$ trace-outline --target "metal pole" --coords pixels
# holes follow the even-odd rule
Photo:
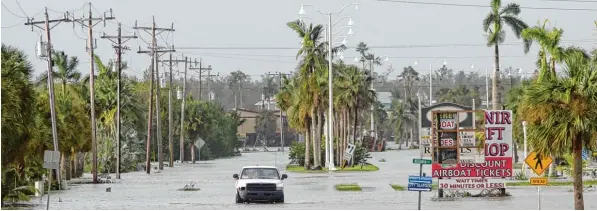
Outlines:
[[[423,191],[418,191],[418,210],[421,210],[421,200],[422,194],[421,192]],[[419,173],[420,178],[422,175],[422,170],[423,164],[420,164]]]
[[[538,199],[537,203],[538,201],[538,210],[541,210],[541,186],[537,186]]]
[[[94,75],[94,65],[95,67],[94,60],[93,32],[92,13],[92,7],[90,2],[89,4],[89,12],[88,29],[89,45],[90,67],[90,111],[91,115],[92,147],[93,160],[92,163],[93,183],[98,183],[97,172],[98,168],[97,153],[96,126],[95,111],[95,98]]]
[[[278,108],[279,109],[280,121],[280,133],[281,147],[281,151],[284,151],[284,129],[283,116],[282,109]],[[282,87],[282,77],[281,79],[282,74],[281,73],[277,73],[279,74],[279,89],[283,88]]]
[[[488,79],[489,80],[488,70],[489,69],[485,68],[485,72],[486,74],[485,78],[486,88],[486,107],[488,110],[489,106],[489,83]],[[525,153],[525,157],[526,159],[526,155]]]
[[[173,123],[172,94],[173,90],[172,87],[173,79],[172,74],[173,76],[172,63],[172,53],[170,53],[169,56],[170,57],[169,62],[169,79],[168,106],[168,110],[169,124],[168,131],[169,151],[169,167],[173,167],[173,159],[174,161],[173,150]]]
[[[48,169],[49,173],[48,187],[47,202],[47,206],[46,204],[47,208],[45,209],[49,210],[50,195],[52,178],[52,169]]]
[[[187,64],[188,59],[189,58],[185,57],[184,80],[183,83],[182,99],[181,112],[181,113],[180,142],[180,147],[179,145],[180,151],[179,150],[180,158],[180,162],[183,163],[184,161],[184,127],[185,111],[186,91],[186,86],[187,72],[188,62]]]
[[[48,15],[47,8],[45,8],[45,29],[47,41],[47,62],[48,70],[47,74],[48,74],[47,79],[49,95],[50,105],[51,119],[52,129],[53,147],[54,151],[59,151],[57,127],[56,114],[55,106],[54,83],[53,79],[52,58],[52,49],[50,32],[49,19]],[[60,171],[56,170],[58,184],[60,189],[61,184],[60,177],[61,179]],[[52,174],[52,170],[50,170],[50,179]],[[49,198],[49,193],[48,196]]]
[[[421,112],[421,99],[419,94],[417,94],[418,102],[419,116],[418,114],[419,138],[419,146],[422,147],[421,144],[420,139],[422,130],[421,132],[421,130],[422,120],[420,112]],[[418,210],[421,210],[421,196],[422,194],[420,190],[418,193]],[[422,168],[423,164],[420,164],[419,175],[420,176],[422,176]],[[423,153],[420,153],[420,157],[422,160],[423,156]],[[423,149],[424,151],[424,146]]]
[[[120,159],[121,153],[121,113],[120,109],[121,107],[120,103],[121,89],[121,63],[122,49],[121,28],[121,24],[119,21],[118,26],[118,44],[117,53],[118,51],[117,62],[118,77],[117,88],[117,120],[116,118],[117,124],[117,150],[116,175],[116,179],[120,179],[120,173],[121,157]]]
[[[525,121],[522,122],[523,128],[523,137],[524,147],[523,145],[524,151],[524,156],[526,160],[527,154],[527,129],[526,131],[527,122]],[[526,175],[526,162],[523,162],[523,174]]]
[[[329,56],[328,65],[329,72],[328,73],[328,78],[329,100],[328,104],[329,116],[329,122],[328,126],[329,140],[328,138],[330,152],[329,153],[330,157],[329,166],[329,171],[333,171],[337,169],[335,169],[333,159],[334,155],[333,140],[334,142],[333,135],[333,126],[332,128],[333,122],[333,78],[332,55],[332,13],[330,11],[328,15],[329,20],[328,21],[329,26],[328,29],[328,52]]]
[[[326,150],[325,155],[326,161],[325,165],[329,170],[330,166],[330,163],[333,162],[333,158],[330,155],[330,151],[333,150],[333,146],[332,141],[333,143],[333,138],[330,139],[329,137],[334,135],[331,135],[332,129],[330,129],[330,125],[332,120],[329,117],[333,114],[329,113],[327,118],[326,119],[325,124],[327,133],[325,137],[326,137]],[[324,41],[326,42],[330,42],[328,36],[329,31],[324,34]],[[331,31],[331,27],[327,24],[325,24],[325,30]]]
[[[432,78],[433,74],[431,73],[433,73],[432,64],[430,64],[429,83],[429,105],[430,105],[434,104],[432,103],[433,99],[432,101],[433,96],[432,89],[433,80]]]

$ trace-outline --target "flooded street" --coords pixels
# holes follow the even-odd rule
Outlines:
[[[166,168],[160,173],[148,175],[143,172],[123,173],[121,183],[109,184],[98,184],[72,185],[69,190],[53,193],[50,204],[50,209],[253,209],[417,209],[417,192],[395,191],[388,184],[398,184],[406,186],[408,175],[418,174],[418,165],[412,164],[412,158],[418,155],[418,150],[408,151],[392,151],[373,153],[370,162],[380,167],[380,171],[372,172],[330,173],[311,174],[284,172],[285,166],[288,162],[287,152],[246,153],[239,157],[201,162],[197,164],[185,164],[171,168]],[[285,204],[234,204],[235,190],[232,174],[237,173],[244,165],[275,165],[289,176],[285,183]],[[432,199],[437,192],[423,192],[422,209],[464,209],[468,210],[489,209],[493,210],[510,209],[537,209],[537,189],[532,187],[508,188],[511,197],[499,198],[464,198],[445,201],[437,201]],[[568,192],[569,187],[544,187],[542,194],[542,209],[573,209],[572,192]],[[363,188],[363,192],[337,192],[333,186],[339,183],[359,183]],[[585,209],[597,209],[597,192],[585,192]],[[177,191],[183,187],[192,180],[201,191]],[[45,209],[45,197],[42,206],[37,209]],[[431,172],[428,165],[424,172]],[[377,162],[384,157],[386,162]],[[111,192],[104,191],[111,186]]]

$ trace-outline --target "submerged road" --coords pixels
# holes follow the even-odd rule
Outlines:
[[[185,164],[171,168],[166,168],[160,173],[148,175],[142,172],[123,173],[121,182],[112,184],[95,184],[71,185],[70,190],[58,191],[51,196],[50,209],[214,209],[389,209],[417,209],[417,192],[395,191],[388,184],[397,184],[406,185],[408,176],[418,174],[418,165],[412,164],[412,158],[418,156],[418,150],[407,151],[392,151],[373,153],[370,162],[380,167],[380,171],[372,172],[329,173],[311,174],[285,172],[285,166],[289,161],[287,152],[246,153],[238,157],[201,162],[197,164]],[[289,176],[285,183],[285,204],[234,204],[235,189],[232,174],[237,173],[244,165],[274,165]],[[463,198],[440,201],[433,199],[437,192],[423,192],[422,209],[434,209],[439,210],[454,209],[477,210],[481,209],[506,210],[537,209],[537,189],[532,187],[518,187],[507,189],[512,197],[494,198]],[[571,187],[543,187],[542,200],[542,209],[573,209],[573,200]],[[363,192],[337,192],[333,186],[339,183],[359,183],[363,188]],[[597,192],[585,192],[585,210],[597,209]],[[201,191],[177,191],[192,180]],[[42,206],[36,209],[45,209],[45,197]],[[106,187],[111,187],[111,192],[105,192]],[[377,162],[384,157],[387,162]],[[424,172],[430,173],[428,165]]]

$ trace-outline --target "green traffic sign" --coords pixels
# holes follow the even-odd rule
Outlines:
[[[432,162],[432,160],[424,159],[413,159],[413,164],[431,164]]]

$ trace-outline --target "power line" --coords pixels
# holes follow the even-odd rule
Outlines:
[[[484,8],[490,8],[490,6],[486,5],[461,4],[450,3],[428,2],[409,1],[407,0],[378,0],[376,1],[389,2],[397,3],[414,4],[430,5],[445,6],[467,7]],[[567,11],[597,11],[597,9],[581,8],[564,8],[542,7],[528,7],[520,6],[520,8],[534,10],[546,10]]]
[[[0,28],[12,28],[17,26],[21,26],[23,24],[21,23],[16,23],[16,24],[9,26],[3,26]]]
[[[28,17],[25,17],[18,15],[6,7],[3,3],[3,1],[1,4],[3,8],[5,8],[8,12],[17,17],[25,19]]]
[[[178,49],[183,50],[296,50],[300,49],[300,46],[293,47],[283,46],[248,46],[244,47],[238,46],[215,46],[209,47],[187,46],[177,47]],[[401,49],[424,48],[432,48],[455,47],[487,47],[487,44],[478,44],[456,43],[454,44],[430,44],[408,45],[382,45],[374,46],[376,45],[367,46],[371,49]],[[585,40],[562,40],[561,43],[597,43],[594,39],[587,39]],[[500,46],[513,46],[522,45],[522,42],[509,42],[500,44]],[[347,49],[356,49],[358,46],[347,46]]]
[[[29,17],[24,11],[21,6],[19,2],[17,1],[19,0],[15,0],[15,1],[17,4],[22,13],[27,17]]]
[[[489,55],[479,56],[475,55],[467,56],[393,56],[385,55],[381,57],[401,59],[436,59],[434,58],[441,59],[474,59],[489,58],[493,58],[495,55]],[[280,58],[278,57],[291,58],[297,58],[293,55],[271,54],[247,54],[225,53],[203,53],[195,54],[191,53],[187,55],[198,55],[210,57],[217,57],[221,56],[225,58],[229,56],[255,57],[275,57]],[[500,58],[525,58],[527,55],[500,55]],[[351,58],[355,57],[355,56],[344,56],[344,58]],[[231,57],[235,59],[237,58],[242,59],[251,59],[247,58]],[[356,57],[360,57],[358,54]],[[272,61],[270,60],[264,60],[267,61]]]

